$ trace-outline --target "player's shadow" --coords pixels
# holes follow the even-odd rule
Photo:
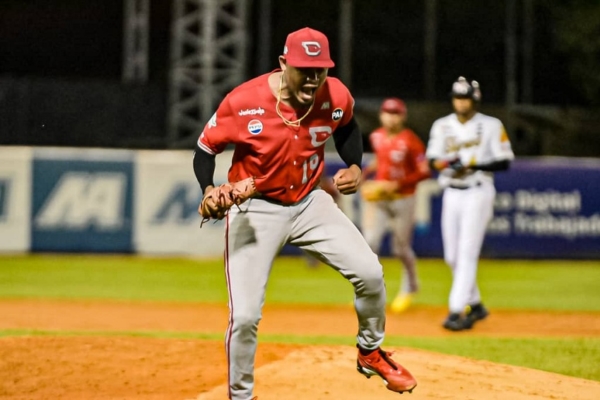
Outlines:
[[[236,222],[236,235],[229,235],[229,243],[230,251],[234,251],[238,250],[243,247],[253,244],[257,242],[257,240],[255,232],[255,228],[251,225],[248,217],[242,213],[235,216]]]

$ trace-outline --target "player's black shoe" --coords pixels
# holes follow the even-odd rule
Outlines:
[[[473,318],[468,315],[464,315],[456,313],[450,313],[444,322],[443,327],[448,330],[455,331],[459,331],[471,329],[475,321]]]
[[[467,311],[466,313],[473,321],[474,322],[478,321],[483,320],[489,315],[489,311],[484,307],[482,303],[477,303],[479,304],[472,305],[467,307]]]
[[[484,307],[482,303],[479,303],[474,305],[468,306],[464,314],[453,313],[449,314],[443,325],[444,328],[453,331],[459,331],[464,330],[471,329],[476,322],[485,319],[489,315],[489,311]]]

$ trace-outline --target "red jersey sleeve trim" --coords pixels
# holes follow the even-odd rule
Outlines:
[[[203,132],[199,138],[197,142],[199,148],[205,152],[212,155],[216,155],[216,152],[203,142],[203,138],[205,141],[206,139]]]

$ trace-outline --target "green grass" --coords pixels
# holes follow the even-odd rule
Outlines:
[[[385,341],[389,345],[410,347],[501,363],[532,368],[571,376],[600,381],[600,338],[571,338],[567,339],[545,338],[486,338],[482,337],[454,338],[396,338],[392,337]]]
[[[409,347],[512,365],[527,367],[592,380],[600,381],[600,338],[556,339],[464,337],[448,338],[432,338],[402,337],[387,335],[385,345],[389,347]],[[14,329],[16,330],[0,330],[0,337],[51,336],[118,336],[178,339],[223,340],[223,333],[166,332],[159,331],[60,331]],[[259,334],[260,343],[282,343],[308,345],[341,345],[354,346],[354,338],[349,336],[310,336]]]
[[[227,296],[222,260],[200,260],[181,258],[146,258],[131,256],[37,255],[0,257],[0,298],[50,298],[193,302],[226,302]],[[600,262],[547,261],[516,261],[482,260],[479,271],[480,288],[489,307],[501,308],[600,311]],[[303,259],[296,258],[278,258],[275,263],[267,292],[267,302],[272,303],[328,304],[346,304],[352,297],[352,288],[338,273],[324,266],[314,269],[307,268]],[[446,306],[451,279],[450,270],[439,260],[424,259],[419,261],[419,272],[422,289],[418,299],[419,304]],[[396,261],[388,259],[383,261],[388,290],[390,297],[398,290],[400,269]]]
[[[186,258],[147,258],[131,256],[35,255],[31,256],[0,256],[0,298],[108,299],[113,300],[185,302],[227,302],[227,296],[222,260],[198,260]],[[479,271],[479,283],[487,305],[493,308],[586,311],[600,311],[600,262],[482,260]],[[413,338],[386,336],[387,346],[406,346],[533,368],[600,381],[600,338],[538,339],[512,339],[465,337],[449,338]],[[285,304],[347,304],[352,297],[352,287],[334,271],[324,266],[314,269],[307,268],[302,258],[278,258],[275,263],[267,293],[267,302]],[[422,289],[418,299],[419,304],[445,306],[451,281],[450,272],[441,260],[419,260],[419,273]],[[224,333],[204,334],[172,332],[81,332],[6,330],[0,332],[0,336],[45,335],[121,335],[177,338],[222,339]],[[262,341],[310,344],[353,344],[353,338],[260,335]],[[388,291],[392,296],[398,288],[400,271],[396,261],[388,259],[383,260]]]
[[[226,290],[222,262],[218,260],[206,261],[197,261],[188,259],[158,258],[144,258],[131,256],[42,255],[0,258],[0,297],[51,298],[78,299],[102,299],[148,301],[215,302],[227,301]]]

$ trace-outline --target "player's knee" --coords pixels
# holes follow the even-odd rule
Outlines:
[[[370,248],[373,253],[378,254],[379,250],[379,241],[377,240],[368,240],[367,238],[367,242]]]
[[[372,251],[376,253],[379,246],[379,241],[376,235],[371,234],[369,231],[365,231],[364,233],[363,231],[363,236],[368,245],[371,249]]]
[[[256,314],[247,312],[232,313],[232,318],[234,330],[242,330],[246,331],[251,330],[256,330],[261,318],[260,313]]]
[[[381,266],[378,262],[373,268],[368,268],[361,272],[358,276],[358,281],[356,285],[355,285],[357,293],[365,295],[368,295],[381,292],[385,284],[384,283],[383,271]]]
[[[396,257],[400,257],[400,258],[409,256],[411,251],[411,248],[408,242],[404,243],[397,243],[394,247],[393,252]]]

